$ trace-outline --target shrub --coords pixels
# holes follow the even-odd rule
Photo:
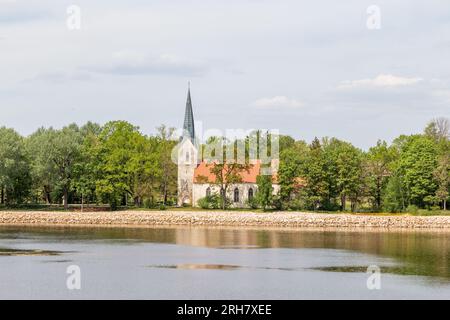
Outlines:
[[[256,198],[257,197],[252,197],[254,198],[249,199],[246,201],[246,205],[252,209],[257,209],[258,207],[258,202]]]
[[[148,209],[152,208],[154,207],[154,203],[153,203],[152,199],[148,198],[145,198],[143,202],[144,207]]]
[[[417,214],[419,209],[416,205],[410,205],[406,208],[406,212],[413,214]]]
[[[288,204],[288,209],[291,210],[303,210],[308,209],[307,203],[306,202],[304,198],[300,197],[299,198],[295,198],[290,200]]]
[[[216,209],[220,208],[221,199],[220,198],[218,195],[214,194],[215,195],[207,196],[198,200],[197,203],[202,209]]]

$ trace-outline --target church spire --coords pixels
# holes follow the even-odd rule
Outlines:
[[[194,120],[192,106],[190,90],[190,82],[188,82],[188,91],[186,105],[184,122],[183,129],[183,137],[189,138],[194,145],[195,143],[195,133]]]

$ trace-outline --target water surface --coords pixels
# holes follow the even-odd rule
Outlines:
[[[122,298],[147,299],[334,299],[382,299],[386,298],[403,299],[429,298],[450,299],[450,232],[438,232],[326,231],[281,229],[207,228],[191,227],[161,228],[0,227],[0,298],[118,299]],[[80,266],[81,273],[81,290],[67,290],[67,268],[72,265]],[[381,290],[368,290],[367,283],[369,266],[378,266],[381,271]]]

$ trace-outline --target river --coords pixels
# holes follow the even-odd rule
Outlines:
[[[25,227],[2,227],[0,229],[0,299],[7,299],[450,299],[450,231],[352,231],[238,228],[168,227],[163,228]],[[76,273],[79,290],[66,282]],[[369,265],[371,271],[380,270],[380,274],[367,273]]]

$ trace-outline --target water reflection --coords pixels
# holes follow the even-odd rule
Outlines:
[[[264,270],[290,271],[298,271],[303,269],[301,268],[282,268],[266,267],[244,266],[234,265],[212,264],[194,264],[189,264],[167,265],[156,265],[148,266],[149,268],[166,269],[172,269],[195,270],[232,270],[243,269]]]
[[[394,272],[398,274],[409,274],[441,277],[450,279],[450,233],[443,231],[439,232],[423,231],[399,231],[395,232],[379,231],[296,230],[282,229],[249,229],[183,227],[171,228],[108,228],[54,227],[50,228],[34,227],[0,227],[0,238],[4,239],[27,238],[33,239],[38,234],[43,241],[65,240],[99,240],[126,243],[144,242],[165,243],[224,249],[242,249],[249,250],[261,248],[317,248],[350,250],[384,257],[397,259],[399,266],[394,269],[385,269],[389,272]],[[333,271],[346,272],[342,267],[352,270],[352,266],[335,266],[336,270],[324,269],[322,271]],[[360,270],[357,265],[353,270]]]
[[[211,264],[179,264],[177,265],[161,265],[149,266],[150,268],[171,269],[175,269],[194,270],[231,270],[240,269],[243,267],[234,265]]]

